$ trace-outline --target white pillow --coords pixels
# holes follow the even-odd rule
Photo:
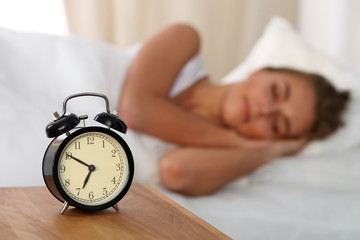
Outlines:
[[[117,102],[114,96],[118,96],[119,88],[129,61],[125,52],[119,51],[112,47],[101,43],[76,37],[61,37],[31,33],[22,33],[0,28],[0,110],[1,114],[0,121],[0,151],[2,155],[0,161],[1,165],[0,172],[0,187],[7,186],[43,185],[41,170],[42,158],[47,146],[52,139],[47,138],[45,132],[46,125],[55,118],[51,114],[57,110],[61,115],[62,109],[62,103],[65,97],[75,93],[91,91],[103,93],[109,97],[112,111]],[[105,111],[105,102],[91,97],[84,102],[80,99],[71,101],[67,110],[78,115],[89,114],[89,121],[99,112]]]
[[[338,89],[347,90],[351,90],[351,100],[349,107],[344,116],[346,124],[326,140],[314,141],[305,148],[302,154],[318,154],[323,152],[342,151],[359,145],[360,141],[360,108],[358,107],[360,103],[360,74],[350,69],[306,43],[287,21],[279,17],[273,17],[267,26],[262,36],[256,43],[246,60],[219,81],[223,84],[226,84],[244,80],[249,74],[258,69],[269,66],[274,67],[287,67],[310,72],[321,74],[334,84]]]

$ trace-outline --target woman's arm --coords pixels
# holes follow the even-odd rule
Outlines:
[[[209,194],[219,189],[226,184],[240,177],[248,174],[264,164],[269,162],[277,157],[297,153],[305,144],[307,139],[299,139],[297,140],[291,140],[275,141],[268,144],[261,149],[216,148],[181,148],[170,151],[164,155],[160,162],[160,174],[163,185],[171,190],[179,192],[186,195],[200,195]]]
[[[178,74],[184,65],[194,56],[199,52],[199,36],[193,28],[185,25],[174,25],[167,28],[144,43],[142,48],[137,55],[129,69],[123,88],[122,96],[119,102],[119,116],[127,123],[130,128],[158,137],[167,141],[183,145],[215,147],[223,147],[236,146],[237,134],[232,130],[227,129],[205,120],[197,115],[186,111],[178,106],[169,99],[168,95]]]
[[[250,173],[258,167],[273,159],[263,151],[246,151],[237,149],[215,148],[180,148],[169,152],[161,159],[160,166],[160,175],[162,184],[170,190],[178,192],[187,195],[203,195],[212,193],[219,189],[226,184],[240,177]]]

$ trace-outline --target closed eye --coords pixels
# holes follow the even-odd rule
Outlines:
[[[274,100],[278,100],[279,96],[278,88],[277,84],[273,83],[275,84],[271,84],[271,93],[272,97]]]
[[[278,118],[275,116],[271,118],[271,126],[272,132],[275,136],[276,135],[279,133],[279,129]]]
[[[270,125],[273,135],[278,136],[282,136],[287,137],[285,136],[290,136],[291,126],[289,119],[289,118],[279,115],[276,114],[271,117],[270,118]]]

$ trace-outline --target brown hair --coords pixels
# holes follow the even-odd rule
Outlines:
[[[297,76],[306,81],[313,86],[316,96],[316,120],[313,127],[308,133],[309,139],[322,139],[327,137],[334,132],[341,126],[344,124],[342,117],[342,115],[347,106],[350,99],[350,91],[340,91],[335,88],[329,81],[322,76],[318,74],[305,72],[288,68],[276,68],[268,67],[264,70],[273,71],[278,71],[288,73]]]

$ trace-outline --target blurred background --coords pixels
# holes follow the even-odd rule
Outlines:
[[[202,38],[202,51],[206,65],[213,79],[221,78],[244,59],[272,16],[279,15],[291,22],[303,37],[310,43],[327,54],[335,57],[356,70],[360,72],[360,30],[360,16],[358,12],[360,8],[360,1],[356,0],[150,0],[17,0],[0,0],[0,26],[20,31],[27,31],[61,35],[73,34],[106,42],[123,49],[147,38],[165,26],[177,22],[189,23],[197,28]]]

